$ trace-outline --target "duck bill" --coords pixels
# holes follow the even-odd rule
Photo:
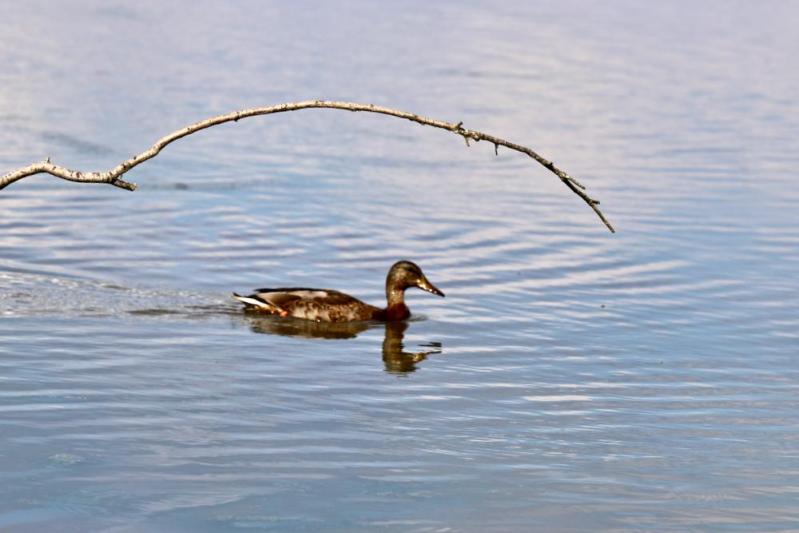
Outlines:
[[[425,278],[421,279],[417,286],[421,289],[430,293],[443,297],[445,297],[445,294]]]

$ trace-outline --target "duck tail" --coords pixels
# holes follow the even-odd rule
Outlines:
[[[267,302],[257,298],[255,295],[247,296],[243,296],[238,294],[234,292],[232,295],[233,298],[239,301],[249,308],[257,308],[263,310],[267,310],[271,312],[277,311],[277,308],[273,305]]]

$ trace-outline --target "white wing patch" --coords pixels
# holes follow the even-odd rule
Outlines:
[[[283,294],[289,294],[297,296],[302,299],[309,299],[324,298],[328,296],[328,292],[323,290],[295,290],[293,291],[283,291]]]
[[[321,290],[278,290],[267,292],[260,292],[253,295],[261,299],[278,308],[295,299],[302,301],[311,301],[317,298],[324,298],[329,294],[325,291]]]

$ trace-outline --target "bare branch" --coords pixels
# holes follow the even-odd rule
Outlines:
[[[494,145],[496,154],[500,145],[527,155],[556,175],[568,188],[587,203],[611,232],[616,232],[598,207],[599,201],[589,196],[585,191],[585,187],[567,173],[531,149],[482,132],[463,128],[463,122],[453,123],[431,119],[411,113],[374,105],[346,102],[312,100],[243,110],[210,118],[180,129],[163,137],[147,150],[125,161],[111,170],[104,172],[84,172],[73,170],[51,163],[49,159],[20,168],[0,177],[0,189],[31,175],[45,173],[70,181],[86,183],[104,183],[132,191],[136,189],[136,185],[119,178],[124,174],[136,166],[158,155],[166,146],[179,139],[213,126],[254,116],[265,115],[311,108],[321,108],[378,113],[408,120],[424,125],[446,130],[463,137],[468,147],[470,138],[476,142],[487,141]]]

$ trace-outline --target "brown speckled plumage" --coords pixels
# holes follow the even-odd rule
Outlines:
[[[234,298],[245,304],[247,310],[283,316],[323,322],[339,322],[373,320],[391,321],[407,319],[411,314],[404,302],[404,291],[410,287],[418,287],[424,290],[444,297],[443,293],[427,280],[419,267],[410,261],[399,261],[392,266],[386,278],[386,286],[387,308],[378,308],[351,296],[335,290],[303,288],[270,288],[258,289],[250,296],[243,296],[233,293]]]

